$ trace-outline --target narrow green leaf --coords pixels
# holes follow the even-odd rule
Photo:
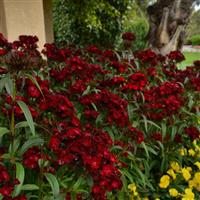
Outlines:
[[[23,112],[28,124],[29,124],[30,129],[33,135],[35,135],[35,128],[32,116],[30,111],[27,105],[22,101],[17,101],[18,104]]]
[[[39,187],[37,185],[33,184],[26,184],[22,186],[21,189],[22,190],[28,190],[30,191],[35,190],[39,190]]]
[[[35,138],[31,138],[23,144],[20,150],[19,155],[23,155],[28,149],[34,146],[39,146],[44,144],[44,140],[43,139],[38,137],[33,137]]]
[[[99,111],[98,110],[95,104],[93,103],[91,104],[95,110],[95,111]]]
[[[22,188],[23,183],[24,181],[25,173],[23,165],[20,163],[16,163],[16,177],[19,181],[21,183],[16,186],[15,185],[15,189],[13,195],[14,197],[19,195]]]
[[[13,97],[14,89],[14,83],[10,76],[7,76],[5,82],[5,87],[8,94],[12,97]]]
[[[0,127],[0,137],[1,137],[6,134],[10,132],[7,128],[3,127]]]
[[[15,138],[13,142],[14,143],[10,143],[9,148],[9,153],[11,153],[12,155],[12,153],[17,151],[20,145],[20,141],[19,138]]]
[[[133,177],[130,173],[128,173],[130,172],[125,169],[121,169],[123,170],[120,170],[123,175],[128,178],[131,183],[133,183],[134,182]]]
[[[141,178],[141,180],[144,186],[145,184],[146,186],[145,176],[141,171],[140,169],[136,167],[135,169],[138,174]]]
[[[83,96],[88,94],[90,92],[91,86],[89,84],[86,89],[83,93],[82,96],[83,94]]]
[[[143,115],[143,118],[145,127],[145,131],[148,132],[148,127],[147,120],[146,116]]]
[[[0,80],[0,93],[2,91],[5,86],[5,84],[7,80],[8,75],[7,77],[7,75],[5,76],[1,79]]]
[[[75,184],[73,186],[73,190],[76,191],[77,191],[81,184],[82,185],[84,181],[85,180],[81,177],[79,177]]]
[[[159,129],[161,129],[161,127],[152,121],[148,120],[146,120],[146,122],[158,128]],[[140,120],[143,121],[145,124],[144,120]]]
[[[171,140],[173,141],[176,135],[177,131],[177,127],[175,126],[172,127],[171,136]]]
[[[147,147],[149,152],[150,152],[155,155],[159,154],[152,148],[153,147],[147,146]]]
[[[51,187],[53,194],[54,198],[55,198],[59,195],[60,191],[58,181],[56,177],[52,174],[50,173],[44,173],[45,176]]]
[[[145,143],[143,142],[142,141],[141,145],[145,151],[147,156],[148,159],[149,157],[149,152],[147,147]]]
[[[29,127],[29,125],[27,121],[23,121],[18,123],[15,125],[16,130],[17,129],[20,128],[24,128]],[[34,125],[36,125],[35,122]]]
[[[161,123],[162,135],[162,139],[165,139],[167,131],[166,123],[164,122]]]

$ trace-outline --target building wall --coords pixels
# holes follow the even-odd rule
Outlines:
[[[3,32],[10,42],[11,41],[16,40],[19,35],[37,35],[39,38],[39,46],[41,50],[44,43],[53,41],[53,33],[51,0],[0,0],[0,7],[1,5],[0,11],[3,11],[1,15],[1,19],[0,32]]]
[[[4,4],[3,0],[0,0],[0,32],[4,34],[5,35],[7,35],[6,26],[5,19],[5,15]]]

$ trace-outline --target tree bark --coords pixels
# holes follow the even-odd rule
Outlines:
[[[150,48],[151,48],[156,52],[160,54],[165,55],[172,51],[179,50],[180,52],[183,46],[183,45],[185,33],[185,28],[187,25],[194,6],[195,0],[158,0],[156,3],[151,6],[148,7],[147,10],[149,16],[150,28],[148,35],[148,40]]]

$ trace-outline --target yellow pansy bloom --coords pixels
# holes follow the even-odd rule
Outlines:
[[[182,157],[183,156],[187,155],[187,149],[183,148],[182,147],[179,151],[179,153]]]
[[[128,189],[132,192],[134,196],[137,196],[138,194],[137,190],[136,192],[137,187],[136,187],[135,183],[130,184],[128,185]]]
[[[169,169],[167,172],[167,174],[169,174],[173,179],[174,181],[176,178],[176,174],[175,174],[173,169]]]
[[[179,172],[180,171],[180,167],[178,163],[178,162],[173,161],[173,162],[170,163],[171,168],[176,172]]]
[[[193,149],[189,149],[188,152],[189,155],[193,157],[194,157],[196,153],[195,152]]]
[[[169,186],[170,182],[170,177],[167,175],[163,175],[160,180],[159,187],[162,188],[167,188]]]
[[[186,168],[190,173],[192,170],[192,168],[190,167],[186,167]]]
[[[170,196],[175,197],[176,197],[180,194],[179,193],[175,188],[171,188],[170,190],[169,188],[169,192]]]
[[[194,184],[194,186],[196,189],[197,190],[200,192],[200,172],[196,172],[198,173],[195,173],[193,180]]]
[[[136,191],[136,187],[135,183],[130,184],[128,185],[128,189],[132,191],[130,192],[135,192]]]
[[[182,200],[195,200],[195,196],[194,193],[193,193],[191,188],[186,188],[185,190],[185,194],[183,195]]]
[[[183,178],[187,181],[191,178],[190,169],[188,170],[187,168],[183,168],[181,172],[182,172]]]
[[[198,161],[193,164],[196,165],[199,169],[200,171],[200,162]]]

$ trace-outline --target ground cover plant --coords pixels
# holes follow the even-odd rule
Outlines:
[[[200,199],[200,144],[199,140],[200,108],[200,61],[196,61],[184,70],[180,70],[176,67],[178,63],[184,60],[184,56],[179,52],[172,52],[165,56],[157,55],[149,49],[131,54],[129,50],[135,38],[133,34],[128,32],[123,34],[124,47],[128,50],[122,53],[109,50],[104,50],[92,45],[82,49],[71,46],[60,49],[53,44],[45,44],[41,55],[37,48],[38,37],[34,36],[20,36],[18,41],[9,42],[0,34],[0,172],[0,199],[9,200],[43,199],[70,200],[92,199],[96,200],[155,199],[161,199],[165,200],[174,198],[186,200]],[[42,54],[45,56],[47,60],[43,59]]]

